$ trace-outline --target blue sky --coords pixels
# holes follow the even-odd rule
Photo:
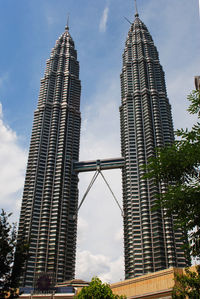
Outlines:
[[[14,219],[18,218],[22,190],[33,117],[33,112],[36,107],[40,84],[40,78],[44,75],[45,63],[56,40],[64,30],[68,13],[70,17],[70,32],[74,40],[80,64],[80,76],[82,83],[82,93],[81,100],[82,122],[81,145],[80,159],[93,159],[120,156],[119,112],[118,108],[120,104],[120,82],[119,78],[122,64],[122,54],[126,38],[130,25],[124,18],[125,15],[131,22],[134,18],[134,0],[0,0],[0,34],[1,38],[0,59],[0,194],[1,207],[8,211],[13,211]],[[138,8],[141,19],[147,26],[159,51],[161,63],[165,71],[168,94],[172,109],[175,128],[186,127],[191,127],[194,119],[188,116],[186,95],[194,88],[194,76],[200,74],[200,39],[199,34],[200,24],[198,0],[138,0]],[[119,210],[103,183],[99,178],[80,211],[78,237],[78,248],[77,277],[84,279],[89,279],[94,275],[98,275],[106,281],[116,281],[124,278],[123,263],[122,222]],[[104,172],[119,200],[121,200],[121,179],[120,170]],[[92,174],[80,174],[80,198],[83,194]]]

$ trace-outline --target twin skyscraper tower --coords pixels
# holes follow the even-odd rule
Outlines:
[[[33,287],[41,275],[52,275],[55,282],[60,282],[74,278],[75,272],[76,242],[77,232],[78,186],[78,172],[76,168],[79,158],[80,130],[81,121],[80,104],[81,84],[79,78],[79,63],[77,59],[77,53],[67,25],[65,31],[57,41],[47,62],[44,78],[42,77],[37,109],[35,111],[21,211],[18,236],[18,242],[28,241],[30,255],[25,265],[24,274],[21,280],[21,286]],[[121,78],[121,102],[120,111],[121,133],[121,158],[123,194],[124,250],[125,260],[125,279],[131,278],[170,267],[184,267],[186,262],[182,248],[182,233],[174,229],[173,218],[166,217],[163,210],[153,210],[158,192],[165,192],[165,186],[144,178],[145,171],[142,167],[155,153],[155,148],[171,144],[174,140],[171,110],[166,90],[164,73],[159,61],[158,52],[147,28],[136,13],[134,21],[129,30],[125,45]]]

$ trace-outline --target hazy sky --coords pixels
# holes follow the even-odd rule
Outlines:
[[[0,59],[0,199],[0,207],[13,212],[14,219],[18,219],[33,118],[33,112],[36,107],[40,84],[40,79],[43,75],[46,61],[57,38],[63,33],[68,15],[70,13],[70,32],[75,43],[80,64],[80,76],[82,84],[81,106],[82,116],[81,146],[80,159],[85,160],[120,156],[120,140],[119,117],[120,93],[120,82],[119,78],[122,64],[121,58],[126,38],[130,25],[123,17],[127,17],[130,21],[134,21],[134,0],[0,0],[0,34],[1,38]],[[168,94],[172,109],[175,128],[191,127],[193,120],[186,111],[188,105],[186,97],[194,87],[194,75],[200,75],[200,24],[198,0],[138,0],[138,8],[141,20],[146,24],[152,36],[160,54],[160,60],[165,72]],[[100,176],[84,202],[79,215],[77,265],[76,277],[88,280],[96,274],[106,281],[116,281],[124,278],[122,217],[118,208],[106,186]],[[121,175],[120,170],[103,172],[117,197],[121,202]],[[80,174],[80,200],[87,187],[93,174]]]

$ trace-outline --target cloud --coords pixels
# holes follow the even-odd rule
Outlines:
[[[88,229],[88,222],[84,219],[82,217],[78,217],[78,227],[79,235],[77,241],[78,244],[80,244],[86,240],[87,239],[87,235],[86,233]]]
[[[120,121],[119,116],[120,94],[120,85],[118,76],[116,76],[116,72],[114,69],[113,73],[104,74],[103,79],[99,82],[98,86],[94,92],[89,100],[89,104],[83,107],[82,115],[83,121],[81,132],[80,160],[87,159],[85,160],[101,158],[118,157],[120,156]],[[102,86],[104,87],[102,90]]]
[[[106,30],[107,23],[108,17],[109,8],[107,7],[106,6],[103,12],[102,16],[100,20],[99,27],[99,31],[101,32],[105,32]]]
[[[122,243],[123,241],[123,228],[120,228],[120,230],[116,232],[115,236],[114,237],[115,241],[120,242]]]
[[[105,282],[109,283],[118,281],[123,278],[122,274],[124,266],[124,260],[122,256],[114,260],[112,260],[108,257],[100,254],[93,254],[89,251],[78,251],[77,254],[77,268],[78,278],[82,279],[86,281],[91,281],[91,277],[97,276],[104,282]]]
[[[105,281],[118,281],[124,277],[123,258],[123,223],[120,210],[107,187],[101,176],[99,176],[91,189],[79,211],[78,222],[78,248],[76,276],[86,280],[91,280],[92,276],[97,275]],[[93,160],[101,158],[120,157],[120,127],[119,116],[120,90],[119,79],[116,75],[116,69],[112,73],[107,72],[99,82],[97,87],[88,102],[89,104],[83,107],[83,111],[82,115],[83,121],[81,132],[80,160]],[[103,174],[111,187],[122,207],[121,170],[106,170]],[[79,202],[80,202],[91,180],[94,173],[81,173],[79,176]]]
[[[123,241],[119,242],[119,232],[123,226],[121,212],[101,176],[99,176],[87,196],[79,212],[79,218],[84,219],[87,223],[87,225],[78,225],[78,248],[81,250],[88,250],[99,254],[103,254],[111,258],[115,258],[123,253]],[[104,175],[121,205],[122,205],[121,190],[121,171],[119,170],[104,171]],[[79,187],[80,193],[79,202],[80,202],[85,191],[91,180],[93,173],[84,173],[79,176],[80,180]]]
[[[199,1],[199,18],[200,16],[200,0]]]
[[[27,154],[26,150],[21,147],[18,142],[19,137],[16,134],[9,126],[5,124],[3,117],[2,106],[0,102],[0,105],[0,158],[0,192],[1,196],[0,201],[1,208],[3,208],[9,212],[15,212],[15,217],[17,217],[16,209],[19,213],[19,208],[21,199],[21,195],[24,182],[24,177],[25,169],[27,158]]]

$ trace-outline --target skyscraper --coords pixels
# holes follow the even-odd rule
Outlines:
[[[123,189],[124,231],[125,271],[126,278],[133,277],[167,268],[171,266],[178,267],[183,267],[186,265],[184,255],[181,247],[182,243],[181,239],[182,235],[180,231],[174,231],[173,219],[164,216],[165,212],[163,210],[157,211],[151,210],[155,206],[156,194],[165,191],[165,186],[161,185],[155,185],[153,180],[144,179],[145,170],[141,167],[147,163],[148,159],[155,155],[155,147],[160,147],[172,143],[174,139],[171,109],[167,96],[164,73],[159,61],[159,55],[148,29],[140,19],[138,13],[136,12],[134,21],[128,33],[123,54],[123,64],[121,76],[121,103],[120,110],[121,132],[121,141],[122,155],[125,159],[125,165],[122,171]]]
[[[34,114],[34,118],[31,141],[26,174],[20,219],[18,236],[19,242],[24,239],[29,241],[30,247],[30,256],[25,266],[24,276],[22,277],[21,286],[34,286],[38,273],[45,273],[54,276],[56,282],[74,278],[75,262],[77,223],[75,215],[77,210],[78,194],[77,184],[78,182],[77,174],[72,172],[72,162],[78,160],[79,154],[80,126],[81,121],[80,116],[80,95],[81,87],[79,77],[79,64],[77,60],[77,55],[73,41],[70,35],[68,25],[65,31],[57,41],[55,46],[52,50],[50,57],[47,61],[44,77],[41,81],[40,91],[37,108]]]
[[[123,193],[125,268],[126,279],[167,268],[171,266],[182,267],[186,265],[181,242],[182,232],[174,230],[173,218],[166,217],[163,210],[157,211],[151,210],[155,205],[157,192],[165,192],[165,185],[155,185],[154,180],[146,180],[143,176],[145,172],[142,167],[155,153],[155,147],[161,147],[172,143],[174,139],[171,109],[166,91],[164,73],[160,64],[158,53],[151,36],[136,12],[134,21],[128,33],[123,58],[123,65],[121,77],[121,91],[122,101],[120,109],[122,158],[93,161],[78,163],[80,134],[80,95],[81,87],[79,77],[79,65],[73,40],[70,35],[68,26],[56,43],[47,62],[46,70],[41,85],[37,108],[35,113],[26,176],[21,211],[18,237],[19,241],[27,240],[30,245],[30,256],[26,263],[23,276],[21,280],[21,286],[34,286],[39,283],[48,285],[48,277],[54,277],[54,282],[60,282],[74,278],[75,272],[76,237],[77,231],[78,178],[76,174],[80,171],[100,170],[122,167]]]

